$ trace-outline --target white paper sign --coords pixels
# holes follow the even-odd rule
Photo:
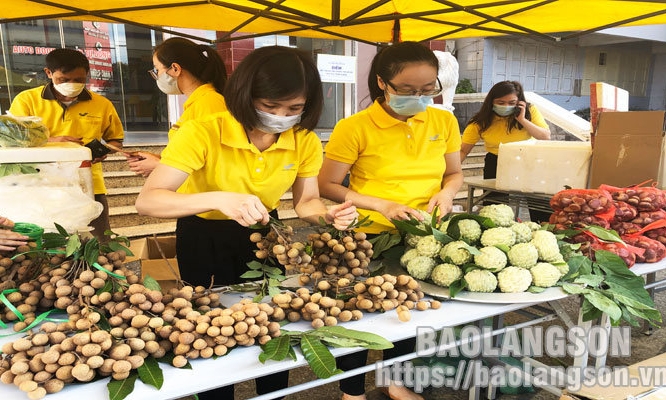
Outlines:
[[[317,59],[317,67],[323,82],[346,83],[356,83],[356,57],[352,56],[346,56],[322,54],[318,54]]]

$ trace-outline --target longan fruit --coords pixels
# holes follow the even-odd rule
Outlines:
[[[41,399],[45,397],[47,393],[46,389],[42,387],[38,387],[35,389],[27,393],[29,399],[34,400],[36,400]]]
[[[176,355],[172,360],[172,365],[177,368],[181,368],[185,366],[186,365],[188,361],[185,357],[181,355]],[[253,233],[254,236],[257,233]]]
[[[398,311],[398,317],[400,321],[404,322],[408,322],[411,318],[411,314],[409,310],[401,310],[403,311]]]
[[[64,383],[62,380],[56,379],[53,379],[49,380],[44,383],[44,387],[45,391],[49,394],[56,393],[60,391],[64,388]]]

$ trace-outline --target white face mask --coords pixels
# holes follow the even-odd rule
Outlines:
[[[255,110],[259,119],[259,125],[257,129],[270,134],[277,134],[288,130],[300,122],[302,114],[299,114],[291,116],[279,116],[256,109]]]
[[[85,89],[85,84],[83,83],[65,82],[67,83],[54,84],[53,86],[56,91],[62,95],[71,98],[76,97]]]
[[[178,87],[177,78],[173,77],[169,75],[165,72],[158,76],[157,83],[158,88],[163,92],[168,95],[178,95],[182,93]]]

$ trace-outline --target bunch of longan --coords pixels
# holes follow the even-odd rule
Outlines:
[[[351,283],[345,278],[338,278],[336,288],[329,287],[327,279],[318,282],[317,288],[320,292],[311,293],[307,288],[299,288],[295,293],[291,292],[280,293],[272,297],[272,301],[277,307],[273,315],[274,319],[278,321],[285,319],[295,322],[301,319],[311,321],[314,328],[335,325],[339,322],[362,319],[364,312],[384,312],[396,309],[401,321],[408,321],[410,317],[409,310],[416,309],[420,311],[440,308],[441,302],[434,300],[423,300],[424,294],[420,289],[419,283],[409,275],[395,276],[388,274],[366,278],[365,282],[357,281],[353,286],[349,286],[349,290],[344,290],[346,285]],[[347,297],[346,301],[341,298]]]
[[[345,309],[345,304],[344,300],[323,295],[320,293],[312,293],[306,288],[299,288],[295,293],[291,292],[280,293],[272,297],[272,301],[276,306],[273,316],[273,320],[280,321],[286,319],[291,322],[295,322],[301,320],[311,321],[311,325],[315,328],[323,326],[330,326],[337,325],[338,321],[345,322],[352,320],[358,320],[363,317],[363,313],[356,309]]]
[[[264,237],[258,232],[251,234],[250,239],[256,245],[258,249],[255,253],[256,257],[261,260],[265,260],[271,258],[275,259],[280,265],[284,266],[287,273],[297,271],[308,270],[312,258],[308,253],[306,249],[307,245],[301,242],[293,241],[294,232],[293,227],[274,224],[270,224],[270,230]]]
[[[39,254],[31,253],[36,247],[35,242],[29,242],[25,245],[19,246],[14,252],[4,252],[0,253],[0,290],[11,289],[24,282],[29,281],[44,271],[42,268],[48,265],[48,260]]]
[[[417,309],[421,312],[430,308],[437,309],[441,306],[441,302],[434,300],[423,300],[425,294],[421,291],[419,282],[410,276],[405,274],[396,276],[388,274],[384,274],[370,277],[363,282],[359,282],[354,285],[354,291],[357,295],[349,299],[348,302],[358,309],[368,312],[397,310],[400,321],[407,322],[410,318],[409,310]]]
[[[89,382],[97,376],[111,376],[115,379],[124,379],[128,377],[131,369],[139,368],[145,362],[143,357],[132,355],[130,346],[113,338],[111,334],[104,330],[88,330],[79,332],[71,331],[68,325],[45,322],[39,331],[3,345],[2,350],[3,354],[0,363],[0,380],[7,384],[14,384],[27,393],[30,399],[41,399],[48,393],[61,391],[65,384],[76,382]]]
[[[272,338],[280,335],[280,325],[269,318],[273,313],[273,307],[266,303],[254,303],[248,298],[225,309],[215,308],[203,314],[196,311],[188,311],[184,317],[175,317],[170,325],[164,325],[157,329],[158,336],[168,340],[172,345],[172,350],[175,356],[171,363],[178,368],[185,365],[188,359],[203,358],[209,358],[213,356],[223,356],[232,348],[236,346],[250,346],[256,343],[264,344]],[[184,302],[174,298],[173,306],[178,308],[178,315],[189,308]]]
[[[342,277],[352,281],[360,277],[369,276],[368,266],[373,254],[372,243],[366,239],[366,234],[362,232],[344,231],[337,231],[336,238],[329,232],[309,234],[308,238],[313,252],[311,264],[313,268],[302,272],[300,279],[301,284],[307,284],[312,280],[317,281],[324,277]]]

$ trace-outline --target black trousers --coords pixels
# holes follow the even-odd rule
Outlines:
[[[497,172],[498,156],[488,152],[485,157],[483,175],[484,179],[495,179]],[[551,214],[546,212],[529,209],[530,220],[537,223],[548,222]],[[500,202],[508,204],[508,195],[500,194],[491,194],[485,198],[494,200],[493,202],[489,202],[489,204]],[[528,205],[529,207],[529,200]]]
[[[248,270],[246,263],[256,259],[253,254],[257,247],[249,239],[250,234],[258,230],[243,227],[233,220],[208,220],[195,216],[178,219],[176,233],[176,251],[181,277],[184,281],[192,285],[209,286],[213,277],[215,285],[225,285],[239,283],[245,281],[239,276]],[[257,393],[261,395],[288,387],[289,370],[254,379]],[[200,400],[234,400],[234,385],[229,385],[197,394]],[[277,219],[277,211],[270,214]]]

